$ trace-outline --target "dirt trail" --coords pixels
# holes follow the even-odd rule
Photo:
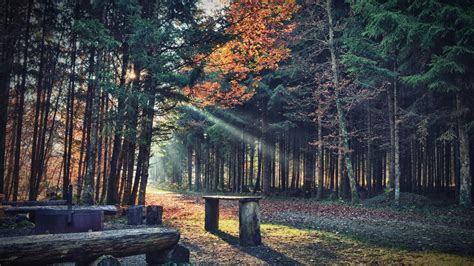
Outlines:
[[[220,231],[211,234],[203,230],[204,212],[204,202],[199,195],[150,192],[147,203],[164,205],[164,220],[166,224],[177,228],[181,231],[183,244],[191,249],[191,261],[203,263],[292,264],[337,263],[344,262],[377,263],[400,262],[439,264],[451,263],[474,264],[474,230],[468,227],[449,224],[449,220],[442,219],[438,222],[430,217],[414,213],[380,209],[371,209],[333,203],[319,203],[305,200],[275,199],[271,198],[261,201],[262,221],[262,235],[264,246],[247,248],[238,246],[238,203],[231,201],[220,201]]]

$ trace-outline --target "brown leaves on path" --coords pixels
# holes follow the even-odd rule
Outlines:
[[[278,198],[268,198],[261,201],[262,224],[261,228],[264,245],[257,247],[240,247],[238,237],[238,201],[220,201],[220,215],[219,230],[212,233],[204,231],[204,201],[199,194],[183,194],[155,191],[149,191],[146,204],[158,204],[164,207],[164,224],[181,230],[181,242],[191,250],[191,262],[197,263],[252,264],[303,264],[355,262],[364,263],[426,263],[430,264],[457,263],[474,263],[472,248],[474,232],[460,228],[451,228],[445,225],[429,222],[427,218],[413,212],[403,212],[387,209],[374,209],[337,203],[323,203],[302,199]]]

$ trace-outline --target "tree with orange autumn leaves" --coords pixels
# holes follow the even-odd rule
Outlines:
[[[217,45],[211,53],[206,55],[200,54],[195,57],[195,63],[204,65],[204,80],[186,87],[183,91],[191,97],[197,105],[204,106],[212,105],[229,106],[241,104],[249,99],[255,94],[255,90],[261,78],[260,73],[265,70],[277,69],[280,62],[289,56],[290,51],[286,44],[285,39],[295,27],[295,23],[290,23],[291,17],[299,8],[295,0],[269,1],[245,1],[241,0],[232,2],[227,9],[227,19],[229,23],[226,33],[231,36],[230,40],[223,44]]]

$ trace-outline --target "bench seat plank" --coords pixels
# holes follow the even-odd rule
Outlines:
[[[155,227],[156,228],[150,228],[112,230],[97,232],[93,232],[62,234],[52,234],[11,237],[0,238],[0,264],[6,263],[21,264],[33,263],[66,262],[90,262],[103,255],[110,255],[116,257],[121,257],[142,254],[168,249],[174,246],[178,243],[180,236],[179,232],[173,229]]]
[[[5,213],[9,214],[26,213],[32,212],[40,210],[67,210],[68,206],[21,206],[17,207],[9,207],[5,208]],[[117,207],[113,205],[96,205],[92,206],[73,206],[73,211],[76,210],[91,210],[104,211],[104,215],[105,214],[115,215],[118,211]]]
[[[67,205],[67,201],[65,200],[47,200],[45,201],[15,201],[3,202],[3,205],[9,205],[17,207],[30,206],[54,206]]]
[[[205,200],[205,230],[210,231],[217,230],[219,226],[219,200],[239,200],[239,237],[241,246],[257,246],[261,244],[260,219],[259,200],[264,198],[261,196],[230,196],[208,195],[203,197]]]
[[[203,196],[204,199],[208,199],[227,200],[231,200],[248,201],[258,201],[264,198],[265,197],[259,196],[225,196],[213,195],[209,195],[207,196]]]

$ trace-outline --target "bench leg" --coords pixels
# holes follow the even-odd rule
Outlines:
[[[218,229],[219,211],[219,200],[217,199],[205,199],[205,230],[208,231]]]
[[[260,222],[260,218],[259,203],[256,201],[241,201],[239,204],[239,230],[240,246],[256,246],[261,244]]]

